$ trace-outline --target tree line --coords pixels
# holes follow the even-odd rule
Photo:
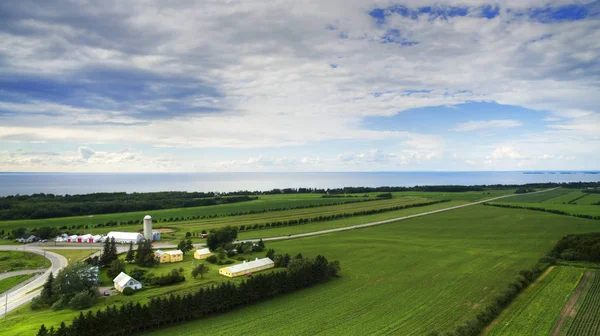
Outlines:
[[[561,210],[541,208],[541,207],[526,206],[516,205],[505,204],[491,203],[484,203],[484,205],[504,208],[523,209],[538,211],[547,212],[555,214],[563,215],[596,220],[600,220],[600,216],[595,215],[581,214],[569,213]]]
[[[302,258],[295,261],[290,261],[286,270],[276,271],[270,273],[254,275],[238,283],[226,282],[206,288],[202,288],[192,294],[151,298],[147,304],[131,303],[124,304],[119,307],[114,305],[95,312],[89,311],[85,314],[81,313],[68,326],[63,322],[58,328],[41,326],[37,334],[39,336],[106,336],[129,335],[164,327],[174,324],[195,319],[200,319],[237,308],[318,284],[326,282],[338,276],[339,268],[339,262],[330,262],[324,257],[319,255],[314,259]]]
[[[449,200],[438,200],[434,201],[397,206],[386,208],[365,210],[348,213],[344,213],[329,215],[321,215],[310,218],[302,218],[272,222],[267,222],[263,224],[245,225],[241,225],[238,227],[234,226],[239,231],[245,231],[265,229],[288,226],[298,225],[311,223],[329,221],[359,216],[370,215],[416,207],[426,206],[451,201]]]
[[[9,196],[0,198],[0,220],[38,219],[77,216],[93,214],[102,214],[157,210],[163,209],[197,207],[242,202],[256,200],[257,196],[240,195],[224,197],[220,196],[205,198],[194,198],[184,193],[168,192],[170,193],[156,193],[163,197],[149,197],[144,193],[127,194],[123,193],[116,193],[81,195],[69,196],[56,196],[50,197],[45,194],[36,194],[29,196]],[[115,197],[108,199],[107,194]],[[100,194],[97,198],[85,196],[95,196]]]
[[[552,250],[551,254],[554,258],[571,261],[585,261],[600,262],[600,232],[593,232],[595,233],[571,234],[563,237]]]

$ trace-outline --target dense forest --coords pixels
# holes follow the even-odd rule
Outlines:
[[[558,259],[600,262],[600,232],[594,232],[596,233],[574,234],[568,235],[562,238],[553,249],[551,253],[552,256]]]

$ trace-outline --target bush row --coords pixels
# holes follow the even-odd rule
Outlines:
[[[505,208],[524,209],[530,210],[547,212],[555,214],[570,216],[588,219],[600,220],[600,216],[589,215],[585,214],[578,214],[570,213],[560,210],[540,208],[541,207],[534,207],[515,205],[504,204],[490,203],[482,203],[485,205]]]
[[[271,273],[255,275],[238,283],[228,282],[207,288],[202,288],[195,293],[178,296],[151,298],[148,304],[128,303],[118,307],[114,306],[94,312],[88,311],[87,315],[82,313],[68,326],[62,323],[58,329],[51,328],[47,329],[43,324],[36,335],[41,336],[106,336],[129,335],[163,327],[177,323],[194,319],[199,319],[276,296],[291,292],[320,283],[326,282],[337,276],[340,265],[336,262],[328,262],[324,256],[318,256],[314,259],[304,259],[285,271],[276,271]]]

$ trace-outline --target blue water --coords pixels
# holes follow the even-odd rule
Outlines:
[[[45,193],[64,194],[80,194],[96,192],[203,191],[217,191],[224,192],[242,190],[268,190],[276,188],[295,188],[299,187],[322,188],[335,188],[351,186],[366,186],[370,187],[387,186],[442,185],[516,184],[549,182],[600,181],[600,173],[570,172],[548,172],[540,174],[517,172],[369,172],[365,173],[122,173],[0,173],[0,196],[19,194]]]

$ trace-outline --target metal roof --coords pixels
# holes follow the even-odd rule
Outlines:
[[[209,254],[211,253],[209,249],[208,248],[204,248],[202,249],[198,249],[196,252],[201,255],[204,254]]]
[[[274,263],[269,257],[260,259],[256,258],[256,260],[248,262],[244,262],[244,263],[223,268],[226,269],[231,273],[236,273],[257,267],[266,266]]]
[[[130,280],[134,280],[134,281],[139,283],[138,281],[134,279],[130,276],[122,272],[112,281],[122,287],[124,287]]]
[[[136,232],[110,232],[106,235],[109,239],[111,238],[129,240],[138,240],[141,236],[143,239],[143,237],[140,233]]]

